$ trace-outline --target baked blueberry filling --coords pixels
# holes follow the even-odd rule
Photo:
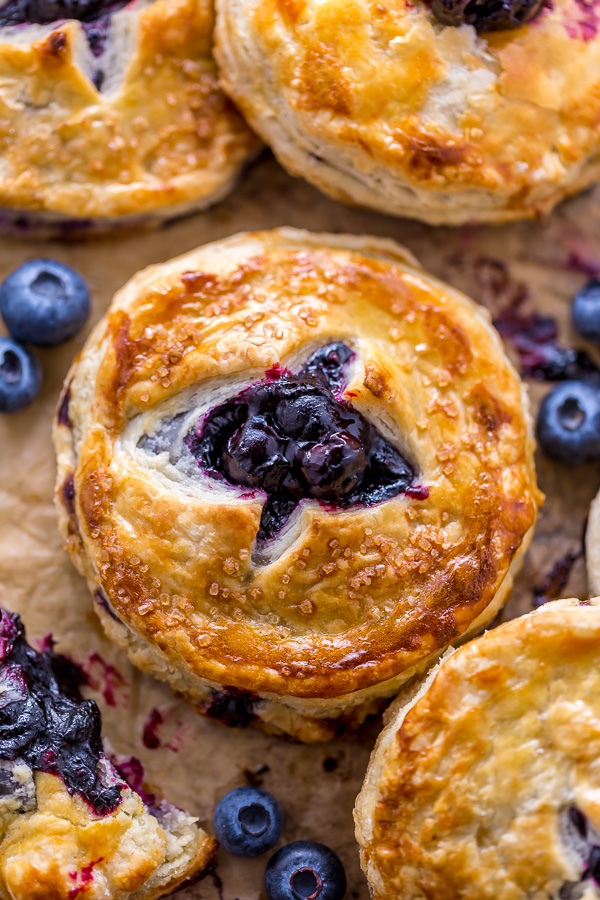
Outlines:
[[[80,680],[76,668],[66,658],[50,652],[37,652],[27,644],[23,625],[18,615],[1,610],[0,617],[0,760],[23,760],[32,769],[60,776],[70,792],[81,795],[99,815],[115,810],[120,801],[122,784],[104,785],[99,776],[99,763],[103,755],[101,739],[101,718],[97,705],[91,700],[84,700],[79,691]]]
[[[302,499],[314,499],[334,508],[348,508],[354,505],[373,505],[410,490],[416,475],[412,467],[389,441],[341,396],[344,386],[344,369],[354,354],[344,343],[336,342],[317,350],[298,374],[279,368],[268,372],[265,380],[255,384],[211,410],[187,435],[185,442],[201,468],[213,477],[266,494],[257,540],[258,547],[277,534]]]
[[[473,26],[478,32],[486,32],[518,28],[536,16],[544,6],[545,0],[431,0],[431,9],[437,19],[445,25],[456,26],[465,24]]]
[[[203,710],[204,715],[209,718],[221,721],[231,727],[244,728],[251,724],[257,717],[253,707],[258,699],[255,695],[233,687],[224,688],[220,691],[214,691],[210,701]]]
[[[125,6],[131,0],[8,0],[0,6],[0,26],[36,23],[45,24],[68,19],[74,19],[88,23],[94,22],[104,15],[110,14]]]

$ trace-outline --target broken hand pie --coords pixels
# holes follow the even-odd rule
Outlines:
[[[27,644],[19,616],[0,609],[0,899],[5,900],[72,900],[81,894],[88,900],[154,900],[202,873],[215,855],[216,842],[202,831],[190,815],[163,801],[127,785],[118,768],[103,752],[100,714],[95,702],[81,698],[73,663],[51,652],[38,652]]]
[[[26,235],[33,233],[81,237],[91,232],[153,224],[205,207],[228,192],[243,162],[258,144],[228,99],[219,91],[212,49],[213,9],[208,0],[6,0],[0,3],[0,228]]]
[[[356,806],[355,817],[363,864],[374,900],[468,900],[546,897],[555,900],[594,900],[600,883],[600,694],[597,687],[600,658],[600,600],[588,605],[559,600],[491,631],[444,658],[411,697],[400,696],[388,713],[389,722],[379,738]]]
[[[560,200],[600,180],[600,95],[597,88],[600,46],[597,16],[579,0],[429,0],[389,0],[217,0],[216,52],[223,86],[289,172],[301,175],[337,199],[436,224],[508,221],[547,213]]]
[[[139,667],[167,681],[204,714],[234,725],[254,724],[310,742],[329,738],[345,725],[358,723],[452,642],[490,620],[509,595],[513,575],[530,538],[541,496],[536,485],[531,427],[524,390],[483,308],[426,274],[411,256],[390,241],[284,230],[236,236],[137,274],[117,295],[68,375],[54,428],[58,457],[57,508],[68,551],[88,582],[105,629]]]

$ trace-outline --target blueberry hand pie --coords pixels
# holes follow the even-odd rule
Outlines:
[[[194,818],[152,795],[140,793],[128,786],[102,749],[100,713],[93,700],[84,700],[79,692],[76,671],[67,659],[50,652],[37,652],[26,643],[23,626],[18,616],[0,609],[0,899],[7,900],[74,900],[81,895],[88,900],[154,900],[203,872],[214,856],[215,842],[198,827]]]
[[[337,199],[435,224],[508,221],[546,213],[560,200],[600,179],[600,37],[596,7],[578,0],[278,0],[217,0],[217,54],[223,86],[290,173],[301,175]]]
[[[208,206],[225,194],[257,142],[219,88],[211,55],[213,14],[210,0],[0,0],[0,227],[26,235],[32,232],[81,236],[93,231],[150,224]]]
[[[374,900],[534,900],[593,900],[600,895],[600,693],[597,686],[600,661],[600,601],[584,605],[575,600],[557,601],[501,626],[445,657],[411,696],[398,698],[375,748],[355,812],[358,840],[362,849],[362,862]]]
[[[138,273],[117,295],[70,371],[54,427],[58,458],[57,509],[69,553],[88,582],[106,631],[139,667],[167,681],[205,715],[240,727],[251,723],[307,741],[326,740],[345,724],[358,723],[449,644],[490,619],[505,600],[535,522],[540,499],[533,464],[533,442],[525,392],[484,311],[458,292],[428,276],[410,255],[390,241],[284,230],[236,236]]]

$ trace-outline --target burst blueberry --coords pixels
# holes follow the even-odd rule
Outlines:
[[[330,849],[321,843],[299,840],[284,846],[270,859],[265,872],[265,886],[269,900],[342,900],[346,890],[346,878],[343,866],[338,856]]]
[[[442,23],[450,26],[471,25],[479,32],[486,32],[519,28],[539,13],[544,4],[545,0],[431,0],[431,9],[437,19]]]
[[[39,392],[41,384],[41,373],[39,364],[35,358],[29,351],[13,340],[6,337],[0,337],[0,413],[11,413],[21,410],[30,404]]]
[[[594,278],[589,281],[575,296],[572,307],[572,317],[573,325],[582,336],[591,342],[600,343],[600,279]]]
[[[578,465],[600,459],[600,388],[595,385],[580,381],[568,381],[560,384],[544,398],[540,408],[537,424],[537,433],[540,445],[549,457],[561,462],[572,465]]]
[[[217,839],[227,851],[237,856],[252,857],[259,855],[272,848],[281,835],[283,826],[283,815],[278,802],[273,796],[264,790],[252,787],[240,787],[231,791],[222,798],[216,808],[213,819],[213,825]]]
[[[86,322],[90,308],[90,297],[86,282],[77,272],[60,262],[47,259],[34,259],[23,264],[8,276],[0,287],[0,311],[8,329],[16,340],[38,346],[50,347],[66,342],[77,334]]]
[[[351,405],[339,396],[345,384],[345,368],[353,358],[353,351],[342,342],[334,342],[315,351],[297,375],[282,369],[267,374],[266,380],[253,385],[209,412],[186,437],[186,444],[201,466],[213,477],[224,477],[228,482],[264,492],[266,496],[256,543],[259,547],[282,528],[298,503],[305,499],[317,500],[338,508],[347,508],[354,504],[371,505],[401,494],[412,484],[415,474],[411,466],[391,443]]]

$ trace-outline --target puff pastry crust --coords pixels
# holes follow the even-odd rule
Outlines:
[[[180,810],[165,804],[151,812],[147,810],[139,796],[129,788],[124,788],[120,804],[115,811],[98,818],[81,798],[70,795],[59,777],[41,772],[33,772],[25,765],[14,764],[15,780],[32,787],[32,805],[23,808],[20,798],[1,796],[0,805],[0,899],[8,900],[73,900],[81,894],[88,900],[153,900],[171,892],[188,880],[200,875],[214,858],[217,842],[197,827],[195,819]]]
[[[413,900],[461,900],[547,898],[558,900],[591,900],[598,897],[600,822],[598,787],[600,780],[600,700],[598,678],[600,654],[600,598],[590,604],[561,600],[499,627],[454,652],[449,652],[413,697],[398,699],[375,749],[354,813],[364,869],[374,898]]]
[[[66,20],[47,25],[21,25],[0,27],[0,226],[25,234],[48,231],[78,237],[93,231],[153,223],[205,207],[228,193],[243,163],[257,147],[257,141],[218,86],[212,54],[213,10],[210,0],[133,0],[112,13],[99,38],[82,21]]]
[[[561,199],[588,186],[600,177],[600,37],[594,12],[578,0],[553,0],[533,21],[516,30],[477,35],[473,26],[443,27],[422,0],[217,0],[217,54],[223,86],[289,172],[304,176],[333,197],[394,214],[415,217],[434,224],[507,221],[546,213]]]
[[[330,738],[341,725],[359,720],[452,642],[489,620],[508,596],[514,571],[529,540],[541,498],[535,479],[532,432],[525,389],[507,358],[486,311],[455,290],[427,275],[407,252],[388,240],[283,230],[235,236],[139,273],[118,293],[69,373],[54,428],[58,463],[56,499],[60,524],[75,566],[86,576],[107,633],[127,650],[133,662],[170,683],[204,714],[227,719],[232,710],[266,729],[310,741]],[[355,355],[343,396],[415,466],[422,497],[401,494],[378,504],[331,510],[313,500],[300,503],[286,528],[257,560],[255,544],[264,497],[204,476],[180,456],[181,437],[205,412],[282,364],[295,371],[315,349],[333,340],[346,342]],[[167,435],[169,446],[155,453],[146,449],[148,437]]]

